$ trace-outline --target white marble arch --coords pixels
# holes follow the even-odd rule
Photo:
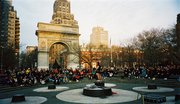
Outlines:
[[[73,53],[78,50],[75,50],[79,48],[79,35],[80,37],[79,31],[79,27],[77,26],[65,26],[57,24],[43,23],[39,22],[41,23],[38,23],[38,30],[36,31],[36,35],[38,38],[38,70],[44,69],[47,70],[49,69],[49,52],[52,45],[57,43],[62,45],[66,47],[70,54],[68,54],[67,63],[67,68],[77,68],[79,65],[79,57]]]

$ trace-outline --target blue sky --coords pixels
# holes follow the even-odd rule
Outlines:
[[[176,17],[179,12],[180,14],[180,0],[71,0],[71,12],[75,17],[79,24],[79,28],[81,36],[80,37],[80,44],[89,42],[90,35],[94,26],[100,26],[107,30],[112,41],[112,44],[120,45],[126,43],[131,39],[137,35],[144,30],[147,30],[153,28],[168,28],[176,24]],[[53,12],[53,5],[55,0],[13,0],[13,5],[17,11],[18,15],[20,18],[20,26],[21,24],[20,30],[21,34],[20,38],[21,44],[28,45],[37,45],[37,38],[35,32],[37,29],[37,23],[40,22],[50,23]]]

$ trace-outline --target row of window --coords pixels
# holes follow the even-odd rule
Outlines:
[[[68,7],[69,5],[69,3],[67,2],[57,2],[55,6],[64,6]]]
[[[73,20],[74,18],[75,17],[71,14],[67,13],[57,13],[53,15],[53,19],[57,17],[59,17],[64,19],[68,19],[71,20],[69,19]]]
[[[10,12],[9,15],[10,18],[16,18],[16,14],[14,12]]]
[[[56,11],[65,12],[69,13],[70,12],[69,8],[57,8]]]

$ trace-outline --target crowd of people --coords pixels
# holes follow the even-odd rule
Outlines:
[[[27,68],[28,69],[16,70],[5,70],[3,73],[1,70],[0,76],[1,78],[0,82],[1,84],[5,84],[13,86],[30,86],[36,84],[44,84],[50,82],[54,83],[55,84],[59,84],[66,83],[74,81],[78,82],[84,78],[85,77],[89,79],[98,79],[97,72],[96,68],[90,69],[81,69],[83,70],[77,69],[59,69],[45,70],[43,69],[39,71],[37,69],[33,69]],[[111,73],[113,72],[106,70],[105,70],[101,72],[101,73],[103,77],[111,77]]]
[[[135,66],[134,68],[132,67],[126,68],[128,67],[124,68],[124,77],[133,78],[131,77],[138,78],[150,78],[148,79],[157,78],[164,78],[166,79],[172,77],[170,76],[174,76],[179,75],[180,77],[180,66],[176,65],[169,65],[165,66],[158,66],[154,67],[140,66]]]
[[[12,86],[31,86],[37,84],[45,84],[49,82],[56,84],[60,84],[67,83],[74,81],[78,82],[84,78],[93,79],[99,79],[101,80],[108,77],[112,77],[114,75],[119,73],[117,72],[123,72],[120,74],[124,77],[130,78],[150,78],[148,79],[157,78],[168,78],[172,75],[180,75],[180,66],[170,65],[166,66],[149,67],[143,66],[127,67],[123,67],[119,69],[114,70],[100,67],[89,69],[73,69],[61,69],[43,70],[45,69],[40,70],[27,68],[28,69],[16,70],[8,70],[0,71],[0,83],[2,84],[6,84]]]

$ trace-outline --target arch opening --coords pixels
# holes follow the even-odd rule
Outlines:
[[[49,68],[50,70],[58,68],[58,69],[62,68],[63,69],[67,68],[68,61],[68,57],[70,50],[69,46],[66,44],[62,42],[57,42],[55,43],[54,43],[50,46],[49,51]]]

